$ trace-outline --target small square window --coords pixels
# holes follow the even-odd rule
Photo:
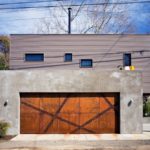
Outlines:
[[[65,53],[64,57],[64,61],[67,62],[71,62],[72,60],[72,53]]]
[[[80,62],[80,67],[83,68],[92,68],[93,66],[93,60],[91,59],[81,59]]]
[[[25,61],[34,61],[32,62],[39,61],[44,61],[44,54],[40,53],[34,53],[30,54],[32,53],[29,53],[25,54]]]

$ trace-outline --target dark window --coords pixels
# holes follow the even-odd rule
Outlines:
[[[131,66],[131,53],[125,53],[123,56],[123,64],[124,68],[126,66]]]
[[[65,53],[64,57],[64,61],[67,62],[73,61],[72,60],[72,53]]]
[[[150,93],[144,93],[143,96],[143,116],[146,117],[150,117]]]
[[[92,68],[93,67],[93,63],[92,59],[81,59],[80,62],[80,67],[83,68]]]
[[[35,54],[25,54],[25,61],[44,61],[44,54],[40,53],[37,54],[33,53]]]

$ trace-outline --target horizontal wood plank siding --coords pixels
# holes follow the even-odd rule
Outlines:
[[[122,65],[122,58],[124,52],[132,52],[132,64],[135,66],[136,70],[140,70],[143,72],[144,92],[146,93],[150,93],[150,35],[11,35],[11,39],[10,62],[10,69],[79,69],[79,63],[80,59],[93,59],[94,64],[92,69],[113,70],[118,70],[117,66]],[[25,57],[24,59],[26,53],[44,53],[44,62],[25,62]],[[73,54],[73,62],[64,62],[64,54],[68,52]],[[142,53],[138,52],[140,51],[145,51]]]

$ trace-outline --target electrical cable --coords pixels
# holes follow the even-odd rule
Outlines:
[[[114,3],[116,2],[110,3],[86,3],[82,6],[94,6],[107,5],[105,4],[110,5],[120,5],[135,4],[145,4],[150,3],[150,1],[135,1],[131,2],[121,2],[117,3],[119,2]],[[0,8],[0,10],[8,10],[23,9],[30,9],[45,8],[56,8],[56,7],[60,8],[62,6],[56,5],[48,5],[44,6],[30,6],[18,7],[14,7],[10,8],[12,7]],[[70,7],[68,6],[73,7],[78,7],[82,5],[77,4],[73,4],[71,5],[63,5],[63,7]]]

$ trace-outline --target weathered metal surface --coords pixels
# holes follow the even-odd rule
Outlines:
[[[21,133],[26,134],[66,134],[88,134],[111,133],[119,133],[119,94],[109,93],[67,93],[69,94],[63,93],[34,93],[21,93],[20,121]]]

